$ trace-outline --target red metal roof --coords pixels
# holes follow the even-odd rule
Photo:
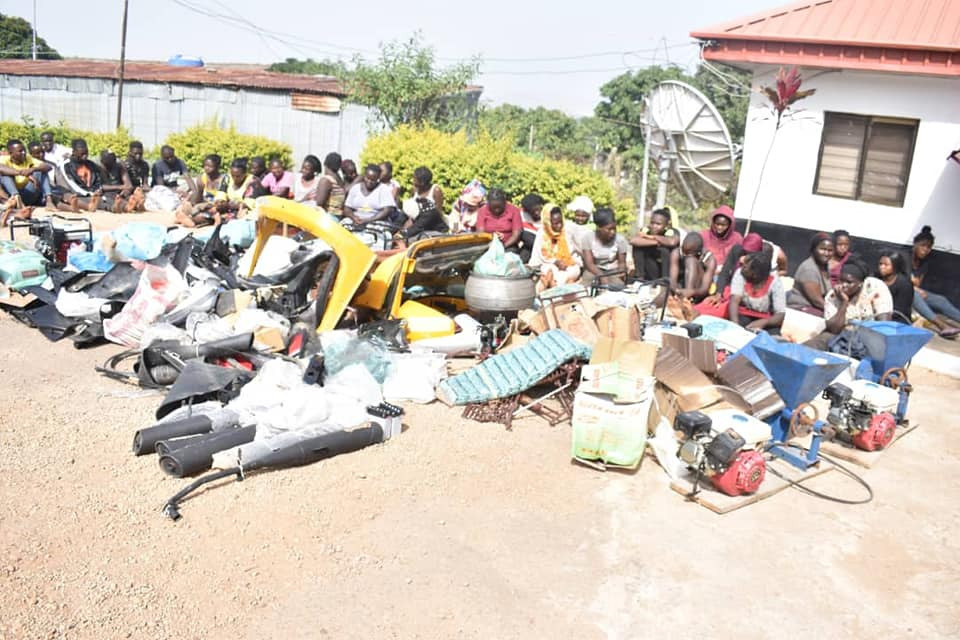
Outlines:
[[[885,71],[953,76],[960,75],[960,0],[822,0],[808,1],[796,3],[756,15],[692,32],[691,36],[709,42],[703,51],[704,59],[731,63],[742,62]]]
[[[254,67],[225,66],[213,64],[197,68],[172,66],[161,62],[140,62],[130,61],[125,64],[124,81],[197,84],[239,88],[254,88],[281,91],[292,91],[343,96],[343,91],[339,82],[334,78],[270,72]],[[0,73],[25,76],[67,77],[117,79],[119,70],[119,61],[76,59],[47,61],[37,60],[0,59]]]

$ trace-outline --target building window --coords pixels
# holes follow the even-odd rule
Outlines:
[[[914,145],[919,121],[903,119],[826,112],[813,192],[819,195],[846,198],[899,207],[903,206],[912,160]]]

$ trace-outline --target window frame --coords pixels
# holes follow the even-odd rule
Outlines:
[[[816,169],[812,189],[812,194],[817,196],[863,202],[873,204],[903,208],[913,167],[913,161],[920,120],[911,118],[903,118],[833,111],[824,111],[824,120],[818,152]],[[872,127],[874,123],[885,124],[896,124],[912,126],[912,132],[907,157],[909,161],[903,178],[904,182],[902,195],[899,200],[864,199],[862,192],[868,146]],[[848,118],[857,118],[866,120],[863,139],[858,160],[857,173],[854,196],[850,196],[822,193],[818,191],[820,182],[823,157],[828,121],[831,117]]]

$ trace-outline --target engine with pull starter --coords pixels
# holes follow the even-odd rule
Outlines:
[[[736,496],[755,492],[763,481],[766,471],[766,463],[761,453],[754,449],[746,448],[747,440],[733,426],[719,432],[713,429],[714,422],[711,417],[699,411],[690,411],[677,414],[673,428],[682,434],[682,441],[677,454],[678,458],[698,474],[697,481],[702,476],[706,477],[716,489],[730,496]],[[693,494],[698,490],[696,482]]]
[[[901,396],[897,390],[865,380],[852,380],[847,384],[833,383],[823,390],[823,398],[831,404],[826,418],[828,425],[823,430],[825,438],[843,441],[861,450],[872,451],[882,449],[890,445],[895,437],[897,424],[895,416]]]

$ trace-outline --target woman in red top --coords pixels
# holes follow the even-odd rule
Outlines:
[[[519,254],[519,242],[521,237],[522,227],[521,212],[520,208],[508,202],[505,194],[502,189],[492,188],[487,195],[487,204],[480,208],[477,214],[477,231],[494,234],[498,236],[506,249]]]

